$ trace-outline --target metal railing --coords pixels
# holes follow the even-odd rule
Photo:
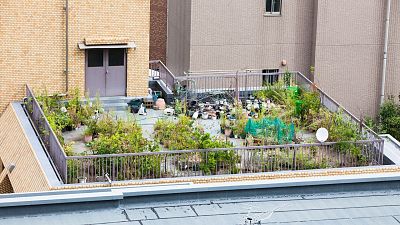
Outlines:
[[[178,77],[174,76],[162,62],[153,60],[150,64],[150,78],[155,80],[160,79],[172,92],[177,84],[182,87],[191,95],[200,95],[205,93],[226,91],[231,92],[238,98],[248,98],[254,91],[264,89],[266,84],[272,84],[280,80],[284,81],[287,85],[297,85],[307,90],[317,90],[320,94],[322,104],[331,111],[336,112],[341,110],[346,118],[359,125],[367,140],[352,142],[313,144],[295,144],[267,146],[218,149],[169,151],[108,155],[74,156],[66,156],[55,134],[48,123],[40,106],[29,87],[26,88],[27,95],[26,106],[28,112],[46,147],[48,153],[62,179],[66,183],[78,183],[80,178],[84,178],[88,182],[102,181],[105,174],[113,181],[199,176],[225,174],[252,173],[280,171],[285,170],[300,170],[320,168],[332,168],[383,165],[383,149],[384,141],[374,132],[338,103],[316,86],[312,82],[299,72],[283,73],[263,73],[259,71],[227,72],[193,73]]]
[[[244,71],[216,71],[196,72],[188,73],[184,76],[176,77],[175,81],[176,85],[182,86],[186,90],[187,94],[185,97],[196,99],[202,98],[208,95],[217,94],[221,92],[231,93],[231,97],[238,99],[248,99],[256,91],[264,89],[268,86],[280,81],[289,86],[297,85],[305,90],[312,91],[318,91],[320,95],[322,105],[332,112],[342,112],[343,116],[359,126],[362,132],[367,138],[368,140],[381,139],[378,135],[363,123],[356,117],[326,93],[324,92],[305,76],[299,72],[262,73],[262,70],[246,70]]]
[[[256,173],[293,170],[301,170],[369,166],[383,164],[383,152],[379,145],[383,145],[383,140],[376,141],[365,141],[334,143],[312,144],[296,144],[269,146],[233,148],[190,150],[167,151],[109,155],[73,156],[68,158],[68,183],[76,183],[79,177],[85,177],[87,182],[97,182],[102,180],[104,174],[108,174],[111,181],[116,181],[150,179],[205,176],[212,175]]]
[[[171,92],[174,91],[176,79],[175,75],[159,60],[154,60],[149,62],[149,77],[154,80],[159,80],[163,82],[163,83]]]
[[[198,98],[199,96],[206,95],[211,93],[224,91],[233,93],[232,96],[236,98],[247,99],[255,91],[264,89],[269,84],[273,84],[279,81],[283,81],[285,83],[291,83],[288,85],[292,85],[296,83],[297,73],[262,73],[262,71],[254,70],[248,70],[244,71],[238,71],[234,72],[224,71],[196,72],[186,73],[185,76],[176,77],[176,83],[186,91],[187,91],[189,97],[194,98]]]
[[[26,85],[26,97],[24,103],[24,107],[32,122],[36,131],[38,134],[44,146],[49,159],[61,179],[65,184],[67,177],[67,157],[56,135],[50,125],[41,107],[32,91],[28,85]]]

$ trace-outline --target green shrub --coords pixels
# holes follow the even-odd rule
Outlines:
[[[382,133],[386,133],[390,134],[395,138],[400,141],[400,104],[396,103],[393,97],[386,100],[382,106],[381,106],[379,115],[380,121],[380,128],[379,132]]]
[[[98,137],[90,144],[92,152],[99,155],[106,154],[133,153],[146,152],[154,149],[153,143],[145,139],[142,134],[142,130],[140,126],[134,121],[123,121],[119,119],[115,120],[110,114],[105,114],[99,120],[95,129],[98,133]]]
[[[218,148],[227,148],[232,147],[232,144],[211,137],[210,133],[206,133],[199,127],[193,127],[193,121],[189,118],[185,116],[180,116],[177,122],[162,120],[157,121],[154,129],[156,140],[165,147],[171,150],[213,149]],[[237,173],[238,171],[236,164],[238,162],[239,158],[234,151],[228,151],[208,152],[199,154],[201,158],[200,169],[206,174],[229,173]],[[180,157],[180,161],[188,161],[189,157]]]
[[[300,108],[298,114],[298,115],[303,123],[307,125],[308,124],[312,121],[313,117],[312,116],[319,112],[319,111],[321,107],[321,103],[320,96],[318,92],[315,92],[301,91],[301,94],[300,99],[301,103],[299,107]]]
[[[262,90],[256,91],[253,95],[259,99],[269,99],[273,102],[279,104],[285,104],[288,97],[288,93],[284,82],[280,81],[273,84],[265,84],[265,85]]]

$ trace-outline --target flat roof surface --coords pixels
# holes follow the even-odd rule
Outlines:
[[[344,193],[332,195],[305,195],[277,196],[266,198],[249,198],[217,199],[207,201],[169,202],[150,202],[144,205],[126,204],[116,208],[89,210],[49,214],[44,213],[31,216],[24,216],[0,219],[0,224],[13,225],[28,224],[32,225],[55,224],[96,224],[173,225],[183,224],[198,225],[245,224],[246,218],[252,218],[254,222],[261,220],[261,224],[273,224],[282,223],[303,225],[310,224],[350,224],[354,225],[381,224],[389,225],[394,224],[400,224],[400,191],[393,192],[381,192],[367,193],[361,192],[349,194]]]
[[[18,225],[22,224],[37,225],[55,224],[66,225],[74,224],[141,225],[178,225],[182,224],[199,225],[219,225],[223,224],[236,225],[244,225],[249,217],[253,220],[252,224],[285,224],[308,225],[331,224],[338,225],[343,224],[360,225],[377,224],[391,225],[400,223],[400,182],[396,180],[362,184],[362,188],[357,187],[356,184],[328,185],[307,187],[302,186],[285,188],[231,191],[187,193],[172,193],[165,195],[152,195],[142,196],[130,193],[131,189],[103,189],[65,192],[64,194],[55,192],[54,196],[67,196],[68,194],[93,195],[115,194],[118,198],[105,200],[100,198],[91,202],[47,205],[44,203],[13,208],[13,207],[0,208],[0,225]],[[35,197],[42,195],[37,193],[35,194],[21,194],[16,196],[21,198],[31,195]],[[171,188],[167,186],[160,186],[161,190]],[[180,189],[187,185],[190,189],[190,184],[182,184]],[[9,198],[7,195],[3,200]]]

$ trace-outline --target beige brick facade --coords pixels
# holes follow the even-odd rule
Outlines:
[[[65,0],[44,1],[40,0],[22,0],[16,1],[6,0],[0,2],[0,95],[0,115],[11,101],[23,99],[24,93],[24,85],[29,84],[34,90],[42,90],[46,88],[49,93],[60,93],[66,91],[65,56],[66,35],[65,22],[66,17],[65,6]],[[150,0],[116,0],[112,1],[104,0],[69,0],[69,89],[79,88],[84,94],[85,84],[85,51],[78,48],[78,43],[84,43],[85,39],[94,40],[99,38],[111,40],[117,40],[128,39],[134,41],[137,46],[137,49],[129,49],[127,55],[127,96],[143,96],[147,94],[148,80],[149,40],[150,18]]]
[[[0,182],[0,194],[14,193],[12,192],[14,192],[10,181],[8,176],[6,176],[4,180],[2,181],[4,182]],[[0,173],[5,169],[1,159],[0,157]]]
[[[24,192],[34,192],[50,190],[50,185],[46,175],[38,160],[38,159],[17,117],[13,107],[9,105],[0,118],[0,155],[5,167],[11,164],[15,164],[15,169],[8,175],[8,179],[0,185],[0,189],[6,186],[9,181],[15,193]]]

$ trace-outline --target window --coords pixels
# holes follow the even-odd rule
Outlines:
[[[103,49],[91,49],[87,51],[88,61],[88,67],[103,67]]]
[[[272,14],[274,15],[279,14],[280,16],[281,10],[281,1],[283,0],[266,0],[266,15],[270,15]]]
[[[267,75],[263,75],[262,77],[263,81],[263,85],[271,85],[277,82],[278,82],[279,78],[279,69],[264,69],[263,71],[262,69],[262,74],[269,74]]]
[[[124,66],[125,56],[125,49],[109,49],[109,54],[108,65],[111,66]]]

